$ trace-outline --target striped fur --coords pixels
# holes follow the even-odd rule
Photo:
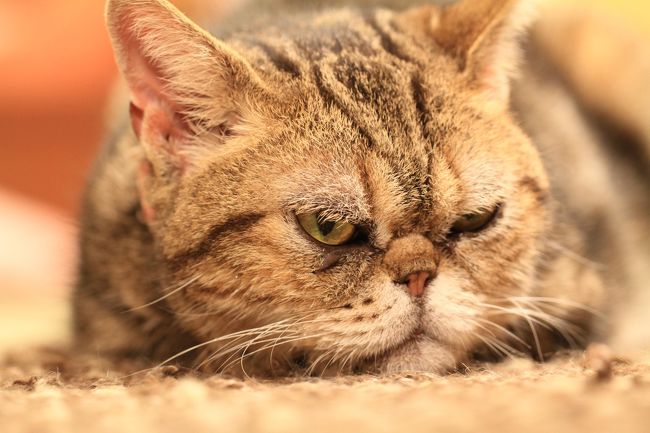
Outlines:
[[[608,140],[591,133],[593,126],[561,79],[547,72],[545,54],[535,37],[528,42],[522,76],[513,83],[521,33],[532,17],[526,2],[493,0],[476,9],[472,0],[446,7],[426,5],[401,11],[379,8],[351,8],[284,13],[251,30],[234,30],[218,39],[203,31],[162,0],[110,0],[107,17],[118,60],[131,90],[135,131],[121,127],[97,164],[85,201],[80,274],[75,300],[78,347],[116,357],[128,355],[161,362],[175,362],[209,371],[270,375],[364,371],[383,372],[417,370],[444,372],[491,352],[500,356],[529,352],[542,360],[563,345],[584,345],[598,329],[595,319],[608,310],[612,294],[627,291],[633,272],[627,260],[635,240],[620,229],[633,205],[619,198],[607,174],[612,169],[598,149]],[[364,227],[366,242],[332,249],[310,240],[296,222],[295,214],[315,211]],[[450,226],[464,214],[499,207],[497,218],[484,232],[450,236]],[[572,170],[590,170],[601,169],[586,190],[596,189],[618,205],[615,212],[569,183]],[[436,270],[423,298],[412,299],[398,278],[421,268]],[[549,101],[564,109],[560,119],[542,108]],[[606,260],[602,252],[617,253],[617,260]],[[574,167],[562,166],[571,157]]]

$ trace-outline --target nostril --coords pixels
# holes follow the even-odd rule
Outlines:
[[[424,294],[426,286],[433,277],[432,273],[428,271],[416,271],[405,276],[395,281],[398,283],[407,285],[405,286],[409,294],[414,297],[420,297]]]
[[[399,284],[407,284],[409,281],[410,274],[403,276],[393,281],[396,283]]]

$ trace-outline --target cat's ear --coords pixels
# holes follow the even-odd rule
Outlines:
[[[507,105],[510,92],[510,81],[517,70],[520,52],[519,38],[535,18],[534,0],[461,0],[455,3],[440,9],[431,16],[431,32],[437,44],[457,61],[460,69],[479,90],[483,91],[489,100],[501,105]]]
[[[239,124],[243,119],[249,94],[255,92],[260,83],[249,64],[238,54],[194,24],[166,0],[108,0],[106,13],[107,23],[118,63],[130,90],[131,98],[131,116],[133,128],[155,169],[183,168],[188,164],[186,148],[192,142],[191,138],[202,132],[212,132],[225,138],[236,133]]]

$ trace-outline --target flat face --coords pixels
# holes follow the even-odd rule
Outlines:
[[[539,307],[540,298],[534,298],[545,264],[543,254],[551,222],[547,178],[535,148],[508,114],[508,77],[515,36],[507,28],[514,6],[501,2],[461,3],[445,10],[432,6],[400,12],[346,9],[294,17],[217,41],[166,5],[154,0],[141,0],[137,5],[121,0],[112,0],[108,10],[109,28],[132,95],[131,116],[138,142],[137,192],[145,235],[141,251],[148,251],[160,267],[135,272],[153,280],[119,286],[122,301],[138,310],[138,296],[152,299],[147,287],[160,290],[167,320],[200,344],[181,352],[196,354],[193,366],[208,370],[278,375],[297,370],[310,374],[341,372],[448,371],[483,350],[505,355],[517,350],[542,350],[532,323],[550,324],[548,329],[569,327],[566,320]],[[520,337],[521,323],[535,335],[535,349]],[[163,342],[172,340],[158,321],[152,327]]]
[[[195,149],[192,158],[201,160],[183,178],[170,217],[159,237],[177,284],[191,283],[169,301],[187,328],[206,340],[251,328],[258,329],[208,345],[200,365],[215,370],[230,369],[246,347],[250,363],[268,364],[271,346],[277,359],[320,373],[328,369],[445,371],[483,345],[500,348],[497,339],[511,332],[506,326],[517,313],[515,300],[531,293],[546,219],[545,178],[535,150],[505,112],[486,109],[476,91],[471,90],[452,61],[431,41],[408,32],[390,11],[363,13],[344,11],[321,16],[285,31],[273,28],[252,36],[235,35],[229,44],[249,62],[271,97],[257,106],[233,127],[233,138],[223,144]],[[412,275],[422,275],[421,282],[409,282]],[[199,141],[210,142],[208,132]]]

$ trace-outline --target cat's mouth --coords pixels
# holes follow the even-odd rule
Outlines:
[[[422,328],[418,327],[403,340],[375,355],[369,356],[358,364],[355,370],[362,373],[374,372],[381,373],[424,372],[431,373],[442,373],[451,369],[455,366],[455,359],[450,349],[436,338],[429,335]]]
[[[414,372],[435,373],[442,374],[453,370],[456,366],[457,361],[455,352],[452,348],[438,340],[424,333],[413,335],[389,351],[385,353],[381,361],[377,366],[380,373],[397,373]]]
[[[377,357],[380,359],[390,356],[395,353],[400,351],[407,347],[413,345],[417,345],[421,341],[425,339],[429,338],[421,327],[418,327],[407,337],[403,340],[395,345],[386,349],[380,354]]]

